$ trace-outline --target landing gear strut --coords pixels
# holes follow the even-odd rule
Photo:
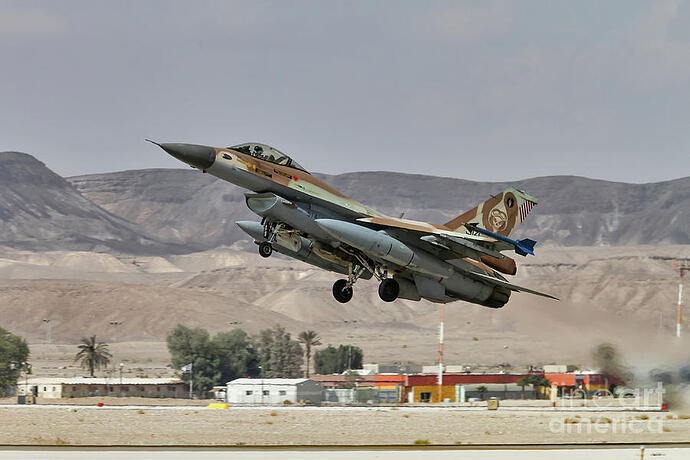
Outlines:
[[[271,243],[267,242],[263,242],[259,244],[259,253],[262,257],[266,258],[271,256],[273,249]]]
[[[381,281],[378,290],[378,292],[381,299],[386,302],[392,302],[397,299],[400,291],[400,287],[398,282],[392,278],[386,278]]]

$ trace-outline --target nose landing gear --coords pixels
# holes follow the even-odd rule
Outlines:
[[[267,242],[263,242],[259,244],[259,253],[262,257],[267,258],[271,256],[273,251],[273,249],[271,243]]]

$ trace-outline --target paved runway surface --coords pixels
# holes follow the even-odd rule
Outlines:
[[[438,450],[434,449],[414,450],[333,450],[307,449],[303,450],[237,449],[190,449],[162,449],[128,448],[115,450],[92,448],[85,449],[73,448],[48,448],[0,449],[0,460],[65,460],[69,459],[128,460],[134,459],[169,460],[218,460],[222,459],[239,460],[266,460],[270,459],[293,460],[319,460],[323,459],[346,460],[365,459],[388,460],[467,460],[471,459],[486,460],[540,460],[544,459],[583,460],[587,459],[620,460],[656,459],[671,460],[687,460],[690,456],[690,448],[680,447],[646,447],[643,456],[639,446],[627,448],[530,449],[508,449],[492,450],[458,449]]]

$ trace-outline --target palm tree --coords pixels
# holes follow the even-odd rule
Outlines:
[[[522,377],[516,381],[516,385],[520,386],[522,389],[521,399],[525,399],[525,387],[530,384],[530,383],[527,377]]]
[[[310,375],[309,370],[312,348],[321,345],[320,339],[315,331],[310,330],[302,332],[298,335],[298,341],[305,345],[306,365],[306,376],[308,379]]]
[[[103,367],[107,367],[112,356],[108,351],[108,346],[106,343],[96,342],[96,337],[95,335],[88,338],[85,337],[81,339],[81,343],[78,347],[80,351],[76,354],[74,362],[81,361],[81,368],[89,368],[90,376],[94,378],[94,370]]]

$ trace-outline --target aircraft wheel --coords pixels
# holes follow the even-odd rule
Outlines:
[[[333,295],[336,300],[341,303],[345,303],[349,302],[352,298],[353,294],[353,290],[351,286],[347,288],[347,280],[343,279],[339,279],[334,283],[333,288]]]
[[[270,243],[266,242],[263,242],[259,244],[259,253],[262,257],[266,258],[271,256],[273,249]]]
[[[392,302],[397,299],[400,291],[400,287],[398,282],[392,278],[387,278],[382,281],[379,286],[378,292],[381,299],[386,302]]]

